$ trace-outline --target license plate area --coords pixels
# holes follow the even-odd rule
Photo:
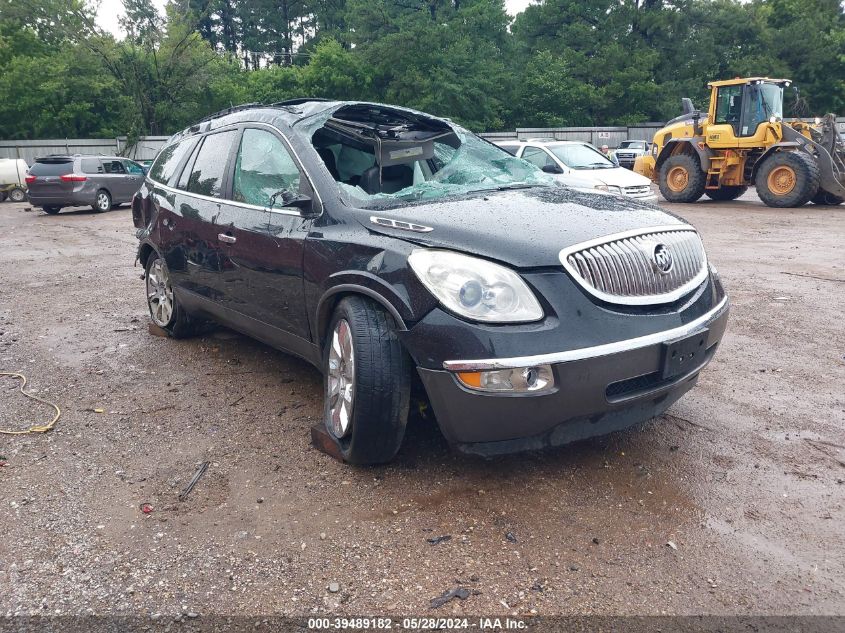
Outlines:
[[[663,359],[661,375],[663,379],[669,379],[684,374],[701,365],[704,359],[709,330],[705,328],[685,337],[663,343]]]

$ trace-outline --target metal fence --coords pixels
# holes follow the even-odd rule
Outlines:
[[[165,136],[148,136],[139,138],[135,144],[129,145],[126,137],[119,137],[111,139],[67,139],[0,141],[0,158],[21,158],[31,165],[37,157],[52,154],[71,154],[118,155],[140,160],[153,159],[169,137]]]
[[[18,141],[0,141],[0,158],[22,158],[31,165],[37,157],[52,154],[89,154],[120,155],[139,160],[153,159],[169,137],[165,136],[141,136],[134,145],[129,145],[126,137],[119,137],[111,139],[65,139]],[[650,122],[632,126],[529,128],[518,128],[514,131],[484,133],[480,135],[490,140],[523,139],[537,138],[588,142],[596,146],[607,145],[611,148],[616,148],[625,139],[644,140],[651,141],[656,131],[666,124],[657,122]],[[837,127],[841,133],[845,134],[845,117],[838,117]],[[803,119],[810,123],[814,119]]]
[[[666,123],[654,122],[648,122],[632,126],[602,127],[568,127],[546,128],[518,128],[514,131],[484,133],[480,135],[492,141],[511,139],[527,140],[534,139],[558,140],[587,142],[598,147],[605,145],[615,149],[623,140],[645,140],[651,142],[656,131],[664,127]],[[845,134],[845,117],[837,117],[836,122],[839,132]],[[815,122],[812,118],[802,119],[809,123]]]

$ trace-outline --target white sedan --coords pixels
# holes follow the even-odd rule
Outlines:
[[[561,141],[546,139],[530,139],[526,141],[508,140],[496,141],[495,144],[515,156],[537,165],[545,172],[554,175],[564,184],[573,188],[605,191],[612,194],[628,196],[643,201],[656,201],[657,197],[648,178],[616,165],[590,144],[577,141]]]

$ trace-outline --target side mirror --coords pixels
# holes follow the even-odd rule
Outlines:
[[[560,166],[556,164],[547,164],[541,168],[543,172],[550,174],[563,174],[564,172]]]
[[[276,206],[277,200],[280,202],[282,207],[290,207],[299,209],[303,211],[303,215],[307,216],[312,207],[312,201],[311,197],[287,190],[282,190],[273,194],[270,199],[270,203],[269,207],[272,208]]]

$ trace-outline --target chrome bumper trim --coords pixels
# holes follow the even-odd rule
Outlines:
[[[450,371],[479,371],[528,367],[544,364],[553,364],[584,360],[633,350],[661,343],[685,336],[706,324],[719,318],[728,308],[728,299],[726,295],[715,308],[690,323],[665,331],[603,345],[547,354],[511,358],[443,361],[443,368]]]

